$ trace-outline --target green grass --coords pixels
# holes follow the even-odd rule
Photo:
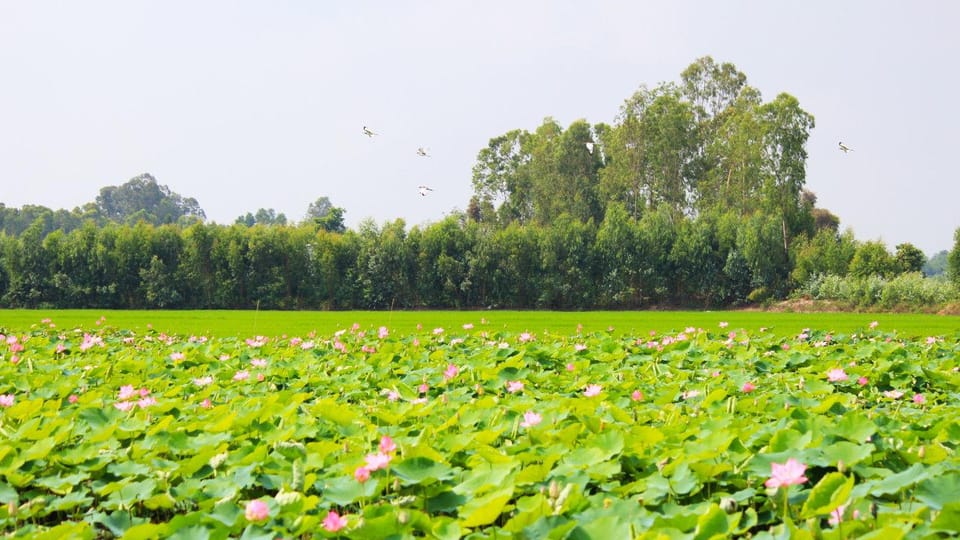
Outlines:
[[[153,330],[166,333],[217,336],[304,336],[314,331],[323,336],[358,323],[364,330],[386,325],[392,331],[409,334],[420,324],[424,329],[443,328],[454,329],[470,322],[478,326],[486,319],[488,330],[573,333],[580,324],[585,332],[605,331],[612,326],[614,334],[646,335],[652,330],[659,332],[679,331],[691,326],[714,330],[722,320],[732,329],[754,330],[765,327],[782,336],[796,335],[806,327],[843,334],[864,329],[873,321],[879,321],[879,330],[896,332],[905,337],[953,334],[960,329],[960,317],[923,314],[835,313],[790,313],[727,311],[630,311],[596,312],[518,311],[346,311],[323,312],[301,311],[145,311],[123,310],[0,310],[0,331],[24,331],[48,318],[61,329],[94,329],[102,316],[106,319],[100,324],[143,333],[150,326]]]

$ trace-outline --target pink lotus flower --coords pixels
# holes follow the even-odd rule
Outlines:
[[[10,407],[14,405],[15,401],[15,396],[12,394],[6,394],[4,395],[0,395],[0,406],[5,407]]]
[[[848,380],[848,376],[845,371],[841,368],[834,368],[827,372],[827,377],[828,381],[833,382],[839,382]]]
[[[400,394],[396,390],[388,389],[384,389],[381,394],[386,396],[388,400],[392,402],[396,401],[400,398]]]
[[[205,409],[208,409],[212,407],[212,403],[210,399],[206,398],[201,403],[201,407]]]
[[[516,393],[522,391],[524,388],[524,383],[520,381],[507,381],[506,386],[507,392],[512,393]]]
[[[219,356],[219,360],[222,361],[226,361],[230,359],[230,355],[228,354],[222,354]]]
[[[213,377],[208,375],[203,377],[193,379],[194,385],[201,387],[207,386],[213,383],[214,380]]]
[[[643,393],[639,390],[634,390],[631,395],[631,400],[634,401],[639,401],[643,400]]]
[[[383,339],[389,336],[389,331],[387,327],[385,326],[380,326],[378,330],[378,337],[379,339]]]
[[[175,362],[177,361],[181,361],[185,359],[185,354],[181,352],[174,352],[170,354],[170,359]]]
[[[435,335],[440,335],[444,333],[444,329],[442,327],[438,327],[438,328],[433,329],[432,333]]]
[[[725,321],[723,321],[719,322],[719,328],[724,328],[728,327],[729,323]]]
[[[157,404],[156,398],[150,397],[144,397],[137,401],[137,405],[141,408],[146,408]]]
[[[766,487],[771,488],[777,488],[781,486],[798,485],[803,483],[808,480],[804,475],[806,466],[793,458],[789,458],[785,463],[781,464],[775,463],[771,463],[771,476],[765,483]]]
[[[753,383],[748,381],[744,383],[741,389],[742,393],[749,393],[755,390],[757,388],[756,387]]]
[[[346,518],[341,516],[331,509],[323,521],[323,526],[326,531],[331,532],[336,532],[346,527],[348,523]]]
[[[462,326],[464,330],[470,330],[474,328],[474,325],[471,323],[467,323]]]
[[[387,454],[395,452],[398,448],[390,436],[384,435],[381,439],[379,444],[379,448],[382,453],[387,453]]]
[[[566,370],[571,372],[575,370],[575,365],[572,363],[568,363],[566,366]]]
[[[916,404],[921,404],[919,405],[925,404],[926,400],[923,394],[917,393],[913,396],[912,401]]]
[[[249,378],[249,372],[246,370],[238,370],[233,377],[233,380],[237,381],[241,381],[245,380]]]
[[[537,413],[532,411],[524,412],[524,419],[519,425],[524,428],[529,428],[538,425],[542,420],[542,416]]]
[[[392,459],[391,455],[381,452],[374,454],[369,454],[365,457],[366,467],[368,470],[373,471],[381,469],[386,469]]]
[[[533,335],[531,333],[527,332],[522,332],[517,340],[521,343],[524,343],[532,341],[535,339]]]
[[[248,521],[265,521],[269,516],[269,508],[266,502],[256,499],[248,502],[245,509],[245,516]]]
[[[370,470],[363,466],[361,466],[354,470],[354,477],[358,482],[363,483],[367,481],[370,477]]]
[[[935,344],[937,340],[936,337],[930,336],[926,338],[926,344],[930,345]]]
[[[848,506],[847,504],[843,504],[829,514],[828,523],[832,526],[838,526],[843,519],[843,516]],[[859,511],[855,509],[851,514],[852,519],[859,519],[860,515]]]
[[[124,412],[128,412],[135,407],[136,403],[132,401],[122,401],[114,403],[115,408]]]
[[[585,388],[584,393],[584,397],[592,397],[596,396],[600,394],[602,390],[602,386],[597,384],[590,384]]]
[[[126,400],[134,397],[138,394],[132,385],[125,385],[120,388],[117,399],[120,400]]]
[[[68,398],[68,402],[72,404],[77,403],[79,399],[77,395],[75,394],[71,394]]]
[[[255,358],[250,360],[251,365],[255,367],[266,367],[267,363],[268,362],[264,359]]]
[[[878,321],[873,321],[869,324],[869,328],[871,329],[874,329],[879,325]]]
[[[698,390],[688,390],[690,391],[685,391],[681,393],[681,399],[685,400],[690,399],[696,397],[700,395],[700,391]]]
[[[866,386],[869,382],[867,378],[868,377],[862,376],[860,377],[859,377],[857,381],[858,385],[862,386]]]
[[[444,379],[449,380],[454,378],[459,374],[459,369],[456,365],[451,363],[444,372]]]
[[[888,398],[893,399],[898,399],[903,396],[903,392],[896,390],[889,390],[883,392],[883,395]]]

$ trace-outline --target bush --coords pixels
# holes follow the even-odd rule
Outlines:
[[[806,296],[814,300],[826,300],[846,302],[860,308],[880,307],[886,309],[901,307],[914,308],[928,308],[949,303],[960,299],[960,289],[953,283],[944,279],[925,278],[919,271],[899,275],[890,279],[875,276],[859,277],[852,276],[842,277],[834,275],[816,275],[795,291],[795,296]]]

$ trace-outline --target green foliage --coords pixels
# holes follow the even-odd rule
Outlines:
[[[922,270],[924,274],[929,277],[940,276],[946,276],[948,269],[948,260],[949,252],[946,250],[941,250],[926,260]]]
[[[897,273],[921,272],[926,262],[926,258],[922,251],[910,243],[897,244],[894,257],[895,261],[895,269]]]
[[[890,276],[895,273],[896,268],[896,264],[895,260],[882,241],[867,241],[858,246],[851,261],[848,270],[849,274],[854,277],[863,278],[871,276],[886,277]]]
[[[948,281],[926,278],[919,272],[899,274],[892,278],[885,278],[875,275],[865,277],[826,275],[818,275],[811,278],[798,289],[795,294],[809,297],[815,300],[831,300],[845,302],[857,307],[864,308],[878,307],[886,309],[900,308],[927,309],[960,299],[960,288]]]
[[[949,276],[956,285],[960,286],[960,227],[954,232],[954,245],[948,257],[948,267],[947,271]]]
[[[119,186],[110,186],[102,188],[94,203],[99,214],[112,221],[132,224],[142,220],[155,225],[175,223],[182,218],[203,220],[206,216],[194,198],[185,198],[173,192],[166,186],[159,185],[154,177],[149,174],[142,174]]]
[[[609,332],[604,316],[589,320],[599,331],[516,333],[479,318],[475,328],[448,324],[403,332],[385,326],[382,312],[366,326],[343,324],[318,334],[239,338],[129,331],[100,325],[95,329],[40,326],[24,332],[3,330],[2,355],[17,354],[18,362],[0,362],[0,415],[5,443],[0,449],[0,527],[17,535],[41,538],[154,537],[284,538],[333,536],[322,525],[331,510],[347,519],[339,535],[348,538],[429,537],[483,537],[652,538],[659,535],[693,538],[796,536],[834,538],[874,537],[886,529],[917,537],[943,536],[957,521],[956,492],[960,483],[958,404],[954,398],[960,337],[955,334],[903,340],[897,332],[861,327],[849,333],[829,333],[819,326],[788,335],[714,324],[704,331],[693,318],[678,325],[684,332]],[[764,485],[789,458],[802,463],[805,479],[773,489]],[[262,520],[245,511],[255,499],[267,505]],[[358,477],[357,470],[377,459],[384,465]]]

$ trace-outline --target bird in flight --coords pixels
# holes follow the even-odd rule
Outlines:
[[[379,135],[373,131],[366,126],[363,126],[363,134],[367,136],[372,138],[374,136]]]
[[[841,140],[841,142],[837,143],[839,144],[839,149],[845,153],[847,153],[854,150],[844,145]]]
[[[418,185],[418,190],[421,196],[425,196],[429,193],[427,192],[433,191],[433,189],[425,185],[420,185],[419,187]]]
[[[425,157],[430,157],[430,156],[428,152],[429,149],[424,147],[418,147],[417,151],[416,152],[418,156]]]

